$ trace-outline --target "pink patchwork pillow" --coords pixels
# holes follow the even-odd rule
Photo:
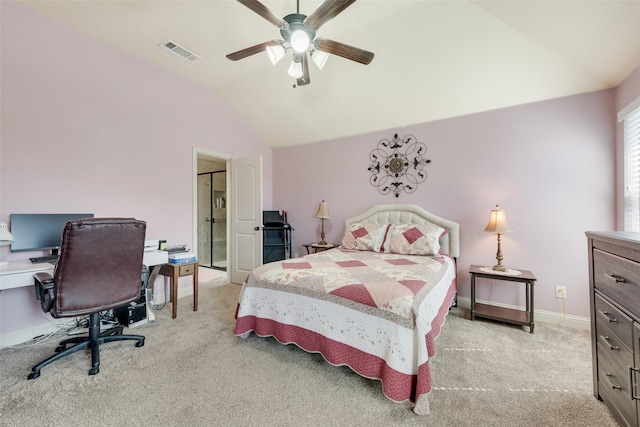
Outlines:
[[[387,240],[384,245],[384,252],[409,255],[424,255],[431,256],[440,253],[441,248],[438,240],[448,232],[446,230],[434,224],[422,224],[418,225],[410,224],[392,224],[387,235]]]
[[[370,223],[366,224],[356,223],[352,223],[347,229],[342,240],[342,247],[347,249],[366,250],[379,252],[383,241],[384,235],[389,224],[378,224]]]

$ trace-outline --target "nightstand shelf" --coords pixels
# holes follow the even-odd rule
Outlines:
[[[534,286],[536,278],[531,271],[523,270],[517,270],[521,273],[516,275],[501,274],[497,272],[485,271],[486,267],[476,265],[472,265],[470,269],[471,281],[471,320],[473,321],[478,317],[519,325],[529,326],[529,333],[534,333]],[[524,283],[526,299],[525,310],[520,310],[480,303],[476,303],[476,278],[483,278],[495,280],[517,282]]]
[[[518,310],[502,307],[479,303],[475,303],[475,317],[481,317],[501,321],[508,320],[517,324],[529,325],[530,321],[529,316],[527,312],[522,310]]]

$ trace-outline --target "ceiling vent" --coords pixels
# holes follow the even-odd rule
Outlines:
[[[176,55],[190,62],[194,62],[199,59],[201,59],[201,57],[192,52],[176,43],[170,40],[168,40],[160,46],[170,51]]]

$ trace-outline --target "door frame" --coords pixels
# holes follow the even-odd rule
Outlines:
[[[201,148],[193,147],[192,162],[192,232],[193,252],[198,256],[199,239],[198,238],[198,185],[198,167],[197,169],[198,156],[209,157],[218,160],[222,160],[226,162],[226,186],[227,202],[226,206],[230,206],[228,198],[229,198],[231,186],[230,163],[232,156],[230,155]],[[229,239],[230,233],[230,221],[227,221],[226,226],[227,239],[226,244],[227,262],[226,281],[230,282],[230,261],[231,239]]]

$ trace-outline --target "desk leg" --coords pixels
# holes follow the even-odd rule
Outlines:
[[[194,271],[193,278],[194,284],[193,282],[194,298],[194,306],[193,310],[197,312],[198,304],[198,265],[196,262],[194,265]]]
[[[177,316],[178,288],[179,278],[179,268],[173,267],[170,279],[170,289],[172,305],[172,317],[174,320]]]
[[[475,275],[471,273],[471,320],[474,321],[475,319]]]
[[[530,290],[529,311],[530,309],[530,333],[534,334],[534,308],[533,310],[534,304],[534,282],[528,282],[528,286]]]

